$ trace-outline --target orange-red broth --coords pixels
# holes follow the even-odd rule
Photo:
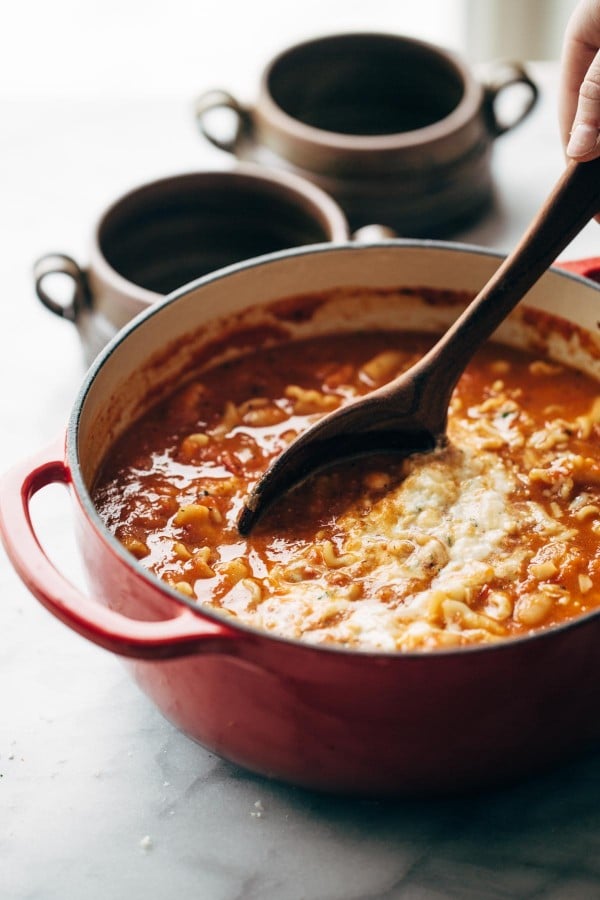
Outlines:
[[[213,368],[154,408],[121,437],[106,459],[92,494],[104,523],[149,570],[183,594],[250,625],[301,640],[380,650],[413,650],[491,642],[562,622],[595,607],[600,601],[600,469],[597,463],[600,411],[598,384],[587,375],[504,346],[489,344],[476,355],[454,392],[449,421],[450,448],[421,460],[373,459],[345,463],[311,479],[272,508],[247,540],[240,537],[235,524],[244,497],[268,464],[297,433],[325,412],[384,383],[412,364],[432,343],[427,334],[374,332],[318,337],[256,352]],[[483,458],[492,467],[493,485],[509,480],[499,499],[477,467]],[[492,553],[482,559],[478,534],[491,523]],[[506,510],[520,510],[517,528]],[[417,486],[406,500],[401,491],[414,482]],[[460,500],[465,486],[473,488],[474,496]]]

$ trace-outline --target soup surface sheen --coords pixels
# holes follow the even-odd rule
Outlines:
[[[320,416],[386,382],[415,362],[433,342],[430,335],[396,331],[323,336],[256,351],[211,369],[147,413],[111,449],[93,491],[94,502],[107,527],[143,565],[182,595],[247,625],[288,638],[365,650],[415,651],[493,642],[572,619],[600,605],[600,393],[598,383],[587,375],[492,342],[478,352],[452,396],[446,447],[404,460],[380,457],[344,463],[310,479],[271,508],[247,540],[240,537],[235,526],[243,500],[271,460],[300,432]]]

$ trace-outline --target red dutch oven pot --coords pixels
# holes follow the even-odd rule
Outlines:
[[[89,640],[121,656],[144,691],[176,726],[212,751],[255,772],[311,788],[369,796],[450,791],[499,783],[529,773],[600,742],[600,612],[534,635],[487,646],[431,652],[391,654],[349,651],[309,645],[249,629],[195,606],[148,573],[105,529],[90,500],[89,489],[102,457],[117,432],[140,411],[143,398],[189,366],[199,341],[208,342],[218,334],[215,313],[250,317],[255,304],[300,293],[328,291],[340,285],[362,285],[377,289],[399,284],[475,292],[497,266],[499,257],[481,250],[445,244],[392,241],[380,246],[322,246],[284,252],[235,266],[194,282],[142,314],[118,335],[90,369],[72,414],[65,439],[4,476],[0,492],[0,530],[10,558],[29,590],[59,619]],[[89,596],[68,582],[43,552],[29,516],[32,496],[54,481],[67,485],[73,498],[75,526],[89,584]],[[600,292],[592,281],[553,270],[531,291],[524,303],[574,321],[591,334],[598,331]],[[398,327],[410,327],[412,311],[395,310]],[[430,306],[418,327],[440,327]],[[580,275],[598,269],[598,260],[575,264]]]

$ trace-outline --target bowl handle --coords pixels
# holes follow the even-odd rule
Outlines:
[[[555,264],[557,268],[574,273],[600,284],[600,257],[592,257],[590,258],[581,259],[570,261],[561,261]]]
[[[484,81],[484,111],[490,131],[494,137],[501,135],[513,128],[526,118],[536,104],[539,94],[537,86],[532,80],[523,66],[519,63],[510,61],[495,63],[492,71]],[[514,113],[511,119],[503,121],[497,116],[496,103],[499,96],[507,89],[518,84],[523,85],[527,92],[527,96],[523,103]]]
[[[40,258],[34,263],[33,271],[36,293],[42,304],[53,313],[72,322],[76,321],[82,309],[90,303],[89,296],[89,290],[85,273],[73,259],[65,254],[51,253]],[[73,281],[73,291],[69,300],[65,303],[54,297],[50,291],[45,287],[44,282],[47,276],[56,274],[68,276]]]
[[[213,89],[204,93],[195,100],[195,118],[200,133],[217,148],[229,153],[235,155],[242,137],[251,130],[251,117],[249,111],[242,106],[232,95],[223,90]],[[208,119],[208,114],[215,109],[228,110],[235,116],[235,126],[231,137],[223,138],[217,135],[210,127]]]
[[[38,600],[54,615],[72,629],[98,645],[123,656],[144,659],[158,660],[210,652],[231,652],[236,633],[219,624],[203,618],[182,604],[180,613],[171,619],[156,621],[139,621],[112,610],[89,598],[62,575],[46,555],[35,533],[30,514],[30,501],[37,492],[51,483],[70,484],[70,471],[63,461],[63,441],[43,451],[27,463],[17,466],[0,480],[0,534],[9,557],[21,579]]]

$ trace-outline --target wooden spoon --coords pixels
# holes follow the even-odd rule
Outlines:
[[[584,225],[600,210],[600,158],[586,163],[570,163],[517,246],[461,315],[429,352],[407,371],[373,392],[325,416],[295,439],[274,461],[257,483],[247,499],[238,519],[238,530],[243,535],[248,534],[260,515],[278,496],[316,470],[343,458],[368,452],[391,451],[404,455],[432,449],[444,440],[449,402],[456,383],[479,346],[487,339]]]

